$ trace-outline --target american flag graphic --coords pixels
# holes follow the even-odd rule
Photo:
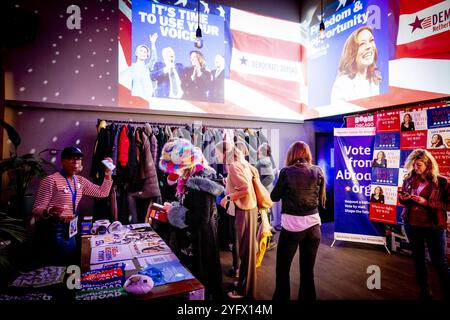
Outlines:
[[[439,16],[443,12],[450,9],[450,1],[429,0],[417,1],[400,0],[399,20],[395,59],[389,61],[390,90],[399,96],[399,103],[425,100],[447,96],[450,92],[450,24],[445,28],[435,29],[435,25],[432,25],[434,15]],[[420,27],[415,30],[414,21],[422,19]]]

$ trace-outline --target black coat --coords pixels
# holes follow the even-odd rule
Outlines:
[[[220,296],[221,292],[222,278],[217,231],[217,218],[216,197],[224,191],[223,187],[217,183],[211,180],[212,176],[212,172],[204,170],[187,180],[185,191],[182,201],[182,205],[185,216],[184,223],[188,226],[178,232],[178,248],[180,260],[187,265],[193,274],[205,287],[207,295],[211,294],[216,297]]]

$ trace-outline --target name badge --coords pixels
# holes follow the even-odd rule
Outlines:
[[[69,228],[69,238],[71,238],[77,234],[78,232],[78,217],[76,217],[70,221]]]

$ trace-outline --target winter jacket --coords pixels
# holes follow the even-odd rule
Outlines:
[[[178,221],[178,223],[173,223],[178,227],[187,227],[182,230],[182,237],[178,239],[179,251],[181,254],[180,260],[186,264],[192,272],[195,277],[205,286],[207,294],[220,295],[222,282],[222,275],[219,252],[217,229],[217,211],[215,198],[223,192],[224,188],[217,183],[211,180],[214,176],[215,172],[211,169],[206,168],[194,176],[190,177],[185,186],[185,192],[182,200],[181,205],[173,207],[169,212],[169,222]]]
[[[146,134],[142,134],[141,139],[142,139],[141,160],[139,164],[139,176],[140,180],[143,180],[143,186],[142,190],[135,192],[130,193],[130,195],[139,197],[140,198],[145,198],[160,197],[161,195],[156,169],[150,149],[150,143],[148,138]]]
[[[128,135],[128,127],[125,125],[123,125],[120,132],[118,148],[118,161],[121,166],[126,166],[128,162],[129,151],[130,143]]]
[[[298,162],[293,165],[283,168],[280,172],[278,180],[271,194],[271,199],[274,201],[282,200],[282,213],[299,216],[305,216],[318,213],[318,205],[325,206],[325,184],[324,173],[320,167],[303,162]]]

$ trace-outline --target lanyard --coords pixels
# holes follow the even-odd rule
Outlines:
[[[76,181],[75,176],[73,176],[73,179],[74,189],[72,190],[69,180],[66,176],[66,180],[72,197],[73,211],[74,216],[76,216],[76,200],[77,196]]]
[[[77,196],[76,179],[74,175],[73,177],[73,190],[70,184],[69,180],[66,175],[64,171],[61,171],[61,173],[65,178],[70,191],[72,197],[73,211],[74,216],[76,216],[76,200]]]

